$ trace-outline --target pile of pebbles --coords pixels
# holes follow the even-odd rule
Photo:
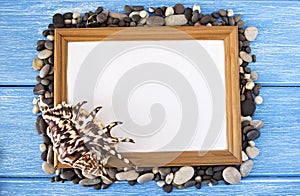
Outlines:
[[[54,75],[54,28],[86,28],[109,27],[164,26],[182,25],[187,26],[238,26],[239,52],[240,80],[240,88],[242,135],[242,164],[231,166],[199,166],[139,168],[137,171],[124,168],[108,168],[109,176],[116,181],[128,181],[128,184],[132,185],[145,183],[153,180],[166,192],[171,192],[174,187],[181,189],[195,186],[198,190],[204,185],[215,185],[220,181],[224,181],[228,184],[238,184],[242,177],[246,177],[251,171],[253,166],[253,159],[259,155],[259,151],[255,144],[255,140],[260,137],[260,130],[264,125],[262,121],[252,119],[256,109],[256,105],[260,104],[264,101],[260,95],[261,84],[256,83],[258,75],[248,67],[249,64],[256,61],[256,56],[251,54],[251,49],[250,44],[256,37],[259,31],[254,27],[244,27],[245,24],[240,14],[234,14],[233,10],[229,9],[227,10],[221,9],[210,14],[203,14],[199,5],[195,4],[192,8],[183,6],[182,4],[177,4],[173,7],[150,7],[147,12],[143,6],[124,6],[124,13],[110,12],[99,6],[95,12],[88,12],[83,14],[76,12],[72,13],[70,12],[62,14],[58,13],[53,16],[53,21],[43,33],[45,39],[37,41],[37,46],[38,56],[32,61],[32,68],[40,73],[36,78],[37,83],[34,88],[33,92],[35,96],[44,95],[44,102],[53,107],[53,102],[54,90],[53,85]],[[50,139],[46,133],[48,127],[41,115],[35,98],[33,101],[33,107],[32,112],[39,115],[36,120],[36,129],[43,141],[40,145],[41,157],[43,161],[42,168],[46,174],[55,175],[51,178],[51,182],[60,182],[71,181],[75,184],[80,184],[84,186],[92,186],[96,189],[105,189],[109,187],[111,182],[104,181],[99,178],[92,179],[88,179],[83,176],[80,170],[71,168],[65,169],[58,169],[54,168],[54,156],[52,144]]]

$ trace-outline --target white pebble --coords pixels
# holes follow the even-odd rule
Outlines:
[[[249,74],[244,74],[244,79],[250,79],[251,77],[251,75]]]
[[[54,35],[48,35],[47,38],[49,41],[54,41]]]
[[[249,158],[245,152],[243,150],[242,153],[242,160],[243,162],[249,160]]]
[[[37,98],[34,98],[32,102],[32,104],[37,104]]]
[[[145,10],[141,11],[140,12],[139,14],[141,18],[146,18],[148,14]]]
[[[64,22],[67,26],[68,25],[72,23],[72,20],[70,19],[65,19]]]
[[[72,19],[72,24],[75,25],[77,24],[77,20],[76,19]]]
[[[166,17],[174,14],[174,10],[173,7],[168,7],[165,12],[165,15]]]
[[[258,105],[263,103],[263,98],[260,96],[256,96],[254,100],[257,105],[258,103]]]
[[[39,147],[41,152],[47,151],[46,150],[47,148],[45,144],[40,144]]]
[[[55,172],[56,175],[60,175],[61,172],[59,168],[57,168]]]
[[[251,116],[245,116],[247,117],[241,116],[241,122],[246,121],[251,121],[252,120]]]
[[[34,114],[38,114],[40,111],[39,106],[38,105],[34,105],[32,109],[32,113]]]
[[[239,65],[241,66],[243,62],[243,61],[239,56]]]
[[[196,10],[200,13],[201,13],[201,9],[199,4],[194,4],[193,9],[193,11],[197,11]]]
[[[48,91],[46,91],[45,94],[45,98],[52,98],[51,95],[52,94]]]
[[[171,173],[167,175],[165,179],[166,184],[171,184],[173,180],[174,176],[174,175],[175,174]]]
[[[246,89],[248,90],[252,90],[253,89],[255,85],[253,81],[248,81],[246,84]]]
[[[257,72],[253,71],[251,71],[251,78],[253,81],[257,81],[258,80],[258,76]]]
[[[213,24],[209,23],[205,26],[213,26],[211,25]]]
[[[151,13],[155,12],[155,9],[153,7],[149,7],[149,10],[147,10]]]
[[[159,170],[158,171],[158,167],[154,167],[152,170],[153,175],[154,174],[157,174]]]
[[[72,17],[74,18],[72,19],[76,19],[80,17],[80,13],[78,12],[74,12]]]
[[[227,15],[228,17],[232,17],[234,14],[233,10],[232,9],[228,9],[227,11]]]
[[[249,146],[254,147],[255,147],[255,142],[251,140],[252,141],[248,141]]]
[[[160,187],[163,187],[165,184],[165,182],[163,181],[157,181],[157,185]]]
[[[243,75],[244,71],[243,67],[240,67],[240,73],[242,73]]]
[[[195,179],[196,182],[201,182],[202,179],[201,176],[196,176]]]

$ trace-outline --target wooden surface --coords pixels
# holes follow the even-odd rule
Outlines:
[[[256,41],[252,43],[252,53],[257,55],[257,62],[251,65],[251,68],[259,73],[259,81],[263,86],[261,93],[264,99],[264,103],[258,107],[254,118],[264,120],[265,126],[262,130],[262,136],[257,140],[256,144],[260,150],[260,154],[254,161],[254,167],[249,177],[243,179],[239,185],[220,185],[211,187],[203,187],[200,191],[193,188],[182,190],[176,190],[172,193],[180,195],[300,195],[300,189],[300,89],[300,18],[300,1],[229,1],[217,0],[215,1],[200,1],[203,13],[215,11],[221,8],[231,8],[237,13],[242,13],[247,26],[255,25],[259,30],[259,35]],[[0,57],[0,166],[0,195],[84,195],[95,194],[99,192],[89,188],[85,188],[67,183],[63,184],[57,183],[51,184],[47,175],[42,172],[39,148],[41,138],[37,135],[34,126],[36,116],[31,113],[32,92],[36,74],[31,67],[31,63],[37,54],[35,50],[36,41],[42,38],[41,33],[51,21],[52,15],[56,12],[95,10],[97,6],[101,5],[110,10],[121,11],[124,4],[140,4],[138,0],[130,1],[113,0],[108,2],[101,1],[65,0],[2,0],[0,6],[0,44],[1,48]],[[102,191],[103,195],[125,194],[134,195],[142,194],[149,195],[164,195],[164,192],[152,182],[147,184],[132,187],[124,183],[115,184],[109,189]],[[179,1],[146,1],[142,4],[149,6],[173,5]],[[195,1],[188,0],[184,4],[191,7]]]

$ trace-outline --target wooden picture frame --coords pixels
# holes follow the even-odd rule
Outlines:
[[[125,153],[123,155],[140,167],[168,166],[201,165],[201,166],[210,165],[222,165],[241,164],[241,158],[242,146],[240,114],[240,95],[238,55],[238,31],[237,27],[192,27],[184,26],[182,27],[159,27],[129,28],[135,30],[128,33],[117,34],[127,28],[112,27],[108,28],[80,29],[55,29],[55,41],[54,86],[54,104],[56,105],[67,100],[68,95],[67,90],[68,86],[67,82],[68,48],[68,43],[73,42],[115,41],[154,40],[184,40],[188,39],[199,40],[222,40],[224,43],[225,68],[226,114],[226,126],[227,150],[215,150],[207,151],[204,156],[199,156],[199,151],[183,151],[173,160],[167,163],[167,160],[172,158],[177,152],[149,152]],[[113,159],[108,163],[114,166],[122,166]],[[60,168],[67,167],[61,164],[55,158],[55,165]],[[184,32],[184,36],[176,31]]]

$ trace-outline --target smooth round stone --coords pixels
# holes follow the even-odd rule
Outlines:
[[[258,76],[257,72],[253,71],[251,71],[251,78],[253,81],[257,81],[258,80]]]
[[[253,81],[248,81],[245,86],[247,90],[252,90],[254,88],[255,84]]]
[[[201,182],[202,179],[201,176],[196,176],[195,179],[196,182]]]
[[[154,177],[154,174],[152,173],[147,173],[145,174],[144,174],[140,176],[137,178],[137,182],[141,184],[144,183],[151,181]]]
[[[33,93],[36,95],[43,95],[45,93],[45,89],[43,85],[42,84],[39,84],[35,85],[35,86],[33,90]]]
[[[171,184],[174,178],[174,174],[173,173],[169,173],[166,177],[165,180],[166,184]]]
[[[171,172],[171,168],[167,167],[161,167],[160,169],[159,167],[159,172],[161,176],[165,176],[169,174]]]
[[[255,27],[248,27],[246,28],[244,33],[246,38],[248,41],[252,41],[255,40],[258,34],[258,29]]]
[[[74,177],[75,173],[72,171],[66,171],[60,174],[60,176],[61,178],[66,180],[70,180]]]
[[[133,10],[136,11],[140,11],[144,10],[144,6],[132,6]]]
[[[137,22],[141,19],[140,15],[133,15],[132,17],[132,21]]]
[[[255,103],[251,100],[248,99],[244,101],[241,106],[242,106],[242,111],[241,109],[242,116],[253,116],[254,113],[256,109],[256,107]]]
[[[199,15],[200,17],[199,13],[194,13],[192,16],[191,20],[193,21],[191,22],[197,22],[199,19]]]
[[[242,161],[246,161],[250,159],[249,158],[245,152],[243,150],[242,153]]]
[[[167,193],[168,193],[172,192],[173,186],[174,185],[166,184],[164,185],[163,186],[163,190]]]
[[[252,141],[248,141],[249,146],[251,147],[255,147],[255,142],[251,140]]]
[[[254,128],[259,130],[260,129],[264,127],[264,123],[260,120],[254,120],[250,121],[250,126],[251,124]]]
[[[183,14],[184,12],[184,6],[181,4],[176,4],[174,7],[174,12],[177,14]]]
[[[219,12],[219,14],[223,17],[227,15],[227,14],[226,10],[222,9],[220,9]]]
[[[80,184],[84,186],[89,186],[97,184],[101,182],[101,179],[97,178],[95,179],[83,179],[79,181],[79,185]]]
[[[62,14],[57,13],[57,14],[54,15],[52,21],[53,24],[55,28],[60,28],[64,27],[64,18]]]
[[[239,183],[241,179],[241,175],[239,171],[234,167],[229,167],[225,168],[222,174],[223,177],[226,182],[232,184],[237,184]]]
[[[254,100],[254,102],[258,105],[262,104],[263,102],[263,98],[260,96],[256,96]]]
[[[162,187],[165,185],[165,182],[161,180],[156,182],[157,186]]]
[[[245,24],[246,23],[242,20],[241,20],[239,21],[238,21],[236,25],[239,27],[237,28],[243,28]]]
[[[246,152],[248,156],[248,157],[252,159],[257,157],[259,154],[259,149],[255,147],[248,147],[246,148]]]
[[[138,11],[134,11],[130,13],[129,16],[131,18],[135,15],[139,15],[141,13]]]
[[[249,54],[243,51],[241,51],[239,55],[240,55],[240,56],[244,61],[250,63],[248,62],[252,62],[252,56]]]
[[[139,16],[142,18],[146,18],[148,15],[148,13],[144,10],[139,12]]]
[[[42,167],[43,171],[47,174],[51,175],[55,173],[55,169],[53,165],[53,164],[48,163],[45,161],[44,163],[43,161]]]
[[[80,16],[81,15],[80,12],[74,12],[72,16],[73,19],[78,19]]]
[[[194,180],[190,180],[192,181],[189,181],[184,184],[184,188],[186,188],[193,187],[196,183],[196,181]]]
[[[247,79],[251,79],[251,74],[244,74],[244,79],[249,80]]]
[[[168,7],[165,12],[165,15],[166,17],[174,14],[174,10],[173,7]]]
[[[72,19],[65,19],[64,22],[67,26],[68,25],[72,24]]]
[[[50,145],[48,146],[47,161],[47,162],[53,164],[54,162],[54,156],[53,147],[54,146]]]
[[[44,120],[41,115],[39,115],[36,120],[35,127],[39,135],[44,134],[45,134],[47,129],[48,125]]]
[[[244,162],[243,162],[240,167],[240,172],[242,177],[244,177],[248,176],[248,175],[251,171],[253,167],[253,162],[252,160],[248,160]]]
[[[46,86],[50,84],[50,81],[46,79],[42,79],[41,82],[42,85]]]
[[[215,173],[214,174],[212,177],[214,180],[222,180],[222,171],[219,171]]]
[[[189,166],[184,166],[186,167],[181,167],[175,174],[173,181],[175,184],[180,185],[185,183],[191,179],[193,177],[194,173],[194,168]]]
[[[43,66],[44,65],[44,61],[38,58],[35,58],[32,63],[32,68],[36,71],[40,70]]]
[[[129,170],[131,171],[121,172],[116,174],[116,179],[120,181],[125,180],[129,181],[131,180],[135,180],[139,177],[139,173],[138,173],[134,170]]]
[[[252,120],[251,116],[241,116],[241,122],[247,121],[251,121]]]
[[[101,13],[97,15],[96,19],[99,23],[103,23],[107,21],[108,16],[106,15],[107,14]]]
[[[111,12],[110,11],[109,16],[113,18],[119,18],[117,19],[121,20],[126,17],[128,16],[126,14],[122,14],[117,12]]]
[[[38,54],[38,58],[44,60],[42,59],[46,59],[50,57],[53,53],[53,51],[46,49],[44,50],[43,50]]]
[[[81,170],[77,169],[74,169],[75,174],[81,179],[83,178],[83,176]]]
[[[124,7],[124,11],[126,14],[130,14],[131,12],[131,7],[129,5],[125,5]]]
[[[46,77],[50,70],[51,66],[49,64],[45,64],[47,65],[44,65],[42,69],[40,71],[40,75],[39,73],[40,78],[42,78]]]
[[[54,41],[54,35],[47,35],[47,39],[50,41]]]
[[[193,13],[192,15],[193,12],[191,8],[186,8],[185,12],[185,16],[188,21],[190,21],[192,18]]]
[[[260,131],[259,131],[255,129],[252,129],[254,130],[250,130],[249,133],[248,131],[246,135],[248,140],[254,140],[260,137]]]
[[[187,24],[188,20],[186,18],[184,14],[179,14],[181,15],[171,15],[165,18],[165,22],[167,26],[181,26]]]
[[[162,26],[166,23],[165,22],[164,18],[163,18],[159,16],[151,16],[153,17],[149,17],[146,22],[147,25],[150,26]]]
[[[194,4],[193,7],[193,11],[198,11],[198,13],[201,13],[201,9],[199,4]]]
[[[49,41],[45,42],[45,48],[49,50],[53,50],[54,48],[54,43],[52,41]]]
[[[45,144],[40,144],[39,147],[41,152],[42,152],[46,151],[47,147]]]
[[[227,15],[228,17],[232,17],[234,14],[233,10],[232,9],[228,9],[227,11]]]
[[[211,18],[212,17],[208,14],[204,16],[200,19],[200,23],[202,24],[206,24],[210,22]]]
[[[153,174],[157,174],[159,172],[158,167],[154,167],[153,169],[152,167],[152,172]]]

